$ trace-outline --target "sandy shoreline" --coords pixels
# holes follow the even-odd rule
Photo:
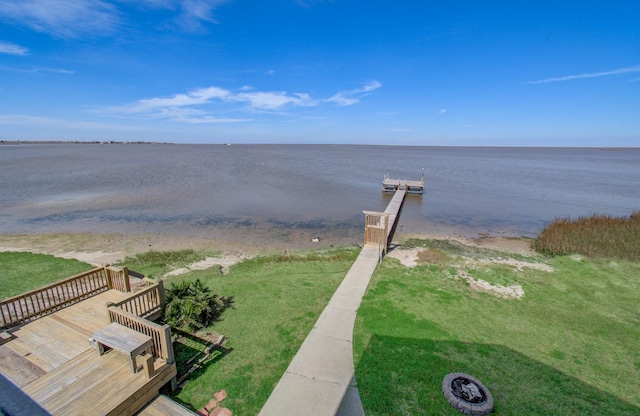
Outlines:
[[[54,233],[50,234],[20,234],[0,235],[0,252],[14,251],[19,252],[29,252],[53,255],[57,257],[77,259],[95,265],[110,264],[124,259],[129,256],[150,251],[169,251],[185,249],[200,250],[213,253],[218,253],[222,256],[254,256],[259,254],[277,251],[277,246],[271,247],[249,242],[245,244],[210,239],[159,234],[104,234],[82,233]]]
[[[321,241],[317,243],[309,242],[293,246],[281,244],[277,241],[267,242],[249,240],[245,242],[231,241],[161,234],[103,234],[81,233],[54,233],[52,234],[20,234],[0,235],[0,251],[5,252],[11,251],[49,254],[64,258],[72,258],[95,265],[118,262],[128,256],[149,251],[166,251],[186,249],[200,250],[218,254],[223,258],[244,258],[276,253],[286,250],[307,250],[329,248],[331,244]],[[402,241],[409,237],[454,240],[466,244],[522,254],[531,254],[530,239],[493,236],[473,239],[449,235],[407,234],[396,234],[394,241]]]

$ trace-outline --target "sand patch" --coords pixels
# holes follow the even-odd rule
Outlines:
[[[465,265],[469,266],[474,268],[484,266],[489,266],[498,264],[505,265],[512,267],[519,271],[523,271],[524,268],[527,268],[547,272],[553,272],[554,270],[552,267],[544,263],[539,263],[520,261],[515,259],[507,258],[491,258],[487,259],[465,259]]]
[[[457,270],[457,274],[452,278],[460,278],[467,281],[471,290],[490,293],[505,299],[521,299],[525,293],[523,288],[519,283],[507,286],[491,283],[481,279],[477,279],[470,275],[465,269],[477,269],[483,267],[489,267],[497,265],[506,265],[521,273],[524,269],[531,269],[546,272],[554,272],[553,268],[546,263],[524,261],[506,257],[477,258],[459,256],[457,264],[453,265]],[[521,239],[494,237],[470,240],[463,237],[452,237],[432,236],[429,238],[444,239],[457,242],[470,247],[476,247],[528,256],[534,254],[530,247],[530,242],[526,239]],[[389,252],[386,256],[397,260],[407,267],[417,267],[420,263],[420,254],[424,252],[426,248],[416,247],[418,248],[405,249],[397,248]]]
[[[229,267],[252,257],[253,256],[242,254],[228,254],[220,257],[208,257],[201,261],[193,263],[185,268],[178,268],[163,275],[163,277],[175,276],[188,273],[188,272],[196,270],[205,270],[212,267],[219,266],[222,274],[228,273]]]
[[[505,299],[521,299],[525,293],[521,285],[518,284],[507,286],[496,284],[492,284],[481,279],[476,279],[463,270],[458,270],[458,273],[456,277],[462,278],[468,282],[470,289],[477,291],[487,292],[498,296]]]
[[[466,240],[473,243],[473,245],[480,247],[528,256],[535,255],[535,251],[531,247],[532,240],[528,238],[491,237],[484,237],[471,240]]]
[[[406,267],[416,267],[418,264],[418,253],[425,249],[421,248],[414,248],[410,249],[395,249],[387,253],[385,257],[393,258],[398,260]]]
[[[469,267],[474,267],[489,266],[499,264],[506,265],[514,268],[519,271],[523,271],[524,268],[527,268],[547,272],[551,272],[555,271],[552,267],[544,263],[522,261],[510,258],[499,257],[499,258],[478,259],[474,258],[466,258],[464,261],[464,266]],[[414,248],[410,249],[396,249],[387,253],[387,257],[393,258],[399,260],[405,267],[415,267],[419,265],[419,253],[425,249],[423,248]]]

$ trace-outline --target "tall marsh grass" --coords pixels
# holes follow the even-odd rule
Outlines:
[[[557,219],[543,229],[532,245],[535,250],[543,254],[554,255],[581,254],[592,257],[602,257],[624,259],[635,261],[640,260],[640,211],[635,211],[628,217],[615,217],[597,214],[587,217],[583,217],[573,220],[569,218]]]

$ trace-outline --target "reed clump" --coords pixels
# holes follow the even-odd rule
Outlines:
[[[628,217],[616,217],[598,214],[587,217],[580,217],[574,220],[569,218],[557,219],[545,227],[534,241],[532,247],[537,251],[544,254],[555,255],[581,254],[592,257],[601,257],[623,259],[634,261],[640,260],[640,211],[635,211]]]

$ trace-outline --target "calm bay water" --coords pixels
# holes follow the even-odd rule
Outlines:
[[[423,167],[426,180],[424,197],[408,197],[400,218],[400,233],[431,233],[475,236],[480,233],[514,236],[535,236],[545,224],[557,217],[574,217],[596,213],[625,216],[640,208],[640,149],[485,148],[299,145],[37,145],[0,146],[0,233],[50,232],[157,233],[226,239],[241,241],[249,236],[257,241],[275,239],[283,242],[300,243],[316,236],[336,244],[362,242],[364,210],[383,210],[391,196],[382,193],[380,183],[386,171],[393,178],[418,179]]]

